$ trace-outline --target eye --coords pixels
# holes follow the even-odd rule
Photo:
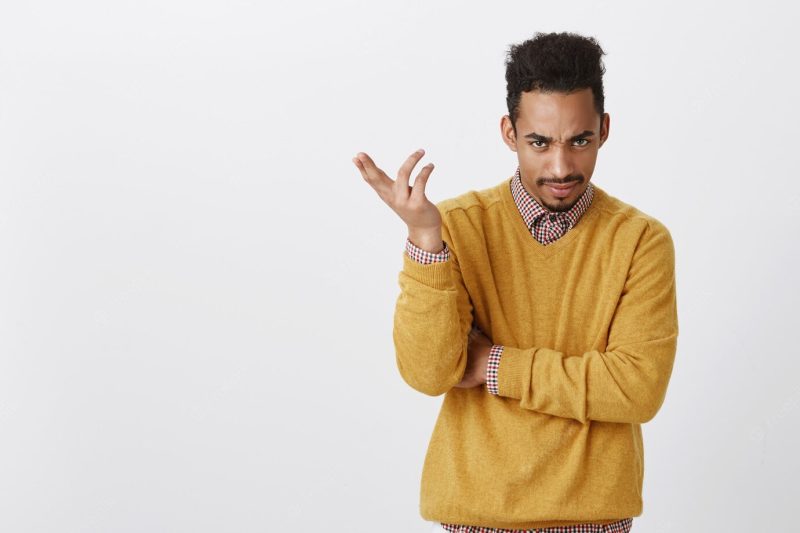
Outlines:
[[[585,142],[585,144],[581,144],[577,146],[584,146],[588,145],[590,141],[587,139],[578,139],[574,142]]]
[[[540,148],[544,146],[545,142],[540,140],[536,140],[529,142],[529,144],[537,148]],[[535,144],[537,143],[542,143],[540,144]]]

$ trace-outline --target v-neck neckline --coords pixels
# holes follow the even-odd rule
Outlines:
[[[538,257],[547,258],[559,252],[570,245],[585,229],[596,215],[599,210],[598,204],[604,202],[606,193],[594,183],[594,196],[592,201],[574,226],[561,237],[555,241],[547,245],[542,244],[534,237],[526,226],[525,221],[515,202],[511,189],[512,177],[503,182],[501,196],[502,202],[511,218],[515,229],[521,237],[529,242],[529,249]]]

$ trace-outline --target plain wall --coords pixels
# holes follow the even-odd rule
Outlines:
[[[645,426],[644,514],[634,520],[634,532],[787,530],[794,527],[800,427],[798,273],[800,201],[797,166],[797,44],[794,18],[775,2],[504,2],[364,2],[146,1],[2,2],[0,15],[0,530],[17,532],[304,531],[429,531],[419,514],[419,484],[424,454],[442,398],[419,394],[404,383],[397,371],[391,333],[406,227],[363,180],[350,158],[365,150],[392,176],[409,153],[422,146],[436,166],[426,191],[433,202],[494,185],[514,174],[516,157],[501,141],[499,123],[505,109],[504,59],[508,47],[541,31],[573,31],[597,37],[604,49],[606,108],[611,117],[610,136],[599,155],[592,182],[667,224],[676,246],[680,331],[676,361],[665,404]]]

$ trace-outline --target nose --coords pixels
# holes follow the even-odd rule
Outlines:
[[[557,145],[553,147],[552,154],[552,158],[550,162],[550,172],[552,176],[559,179],[563,179],[573,174],[574,168],[572,157],[567,147]]]

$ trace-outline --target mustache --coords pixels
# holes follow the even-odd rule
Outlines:
[[[578,183],[582,183],[585,178],[581,175],[571,175],[561,179],[539,177],[537,180],[537,185],[543,185],[547,184],[562,185],[571,183],[575,182]]]

